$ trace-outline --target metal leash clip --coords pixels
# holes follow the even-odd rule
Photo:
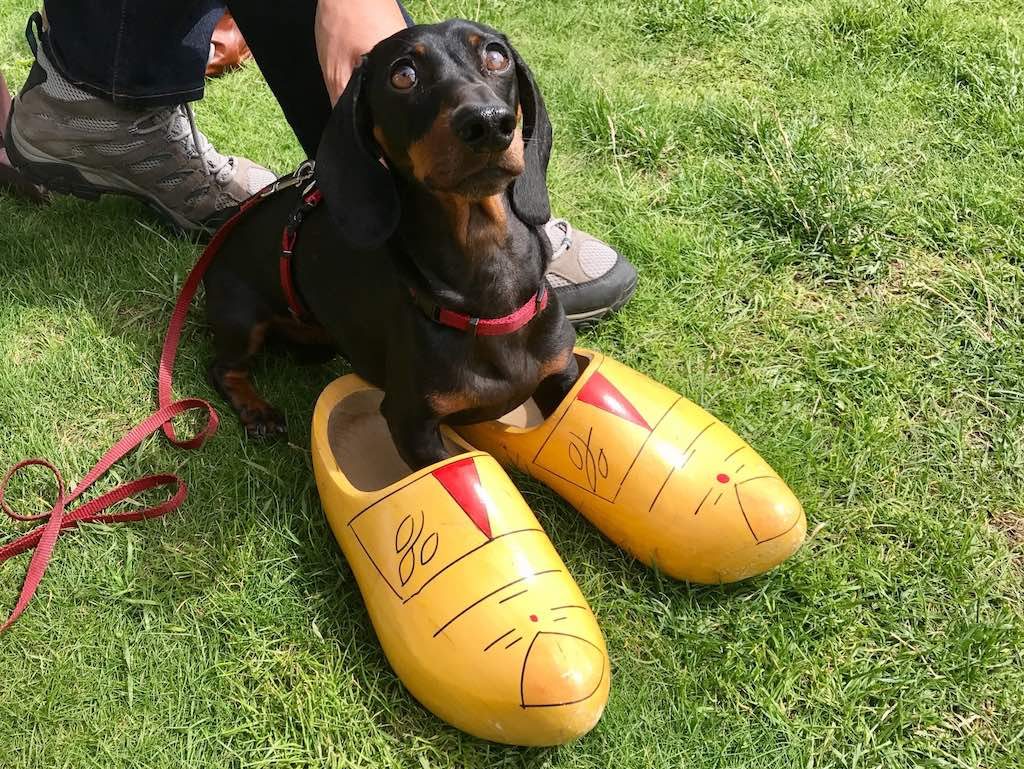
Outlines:
[[[307,159],[301,163],[291,175],[278,180],[257,193],[258,197],[265,198],[290,187],[296,186],[306,181],[312,177],[315,167],[315,160]],[[307,194],[310,188],[308,185],[303,195]],[[314,184],[311,180],[310,185]]]

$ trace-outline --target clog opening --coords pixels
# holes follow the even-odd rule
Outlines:
[[[380,490],[406,477],[413,471],[400,456],[394,444],[386,421],[380,412],[383,393],[379,390],[367,389],[353,392],[340,401],[332,410],[328,423],[328,439],[336,463],[351,484],[360,491],[369,492]],[[445,439],[447,447],[452,455],[462,453],[462,449]]]
[[[522,429],[530,429],[538,426],[556,409],[559,404],[553,404],[548,408],[543,408],[532,398],[501,417],[498,421],[509,426]],[[593,359],[580,353],[575,354],[579,368],[579,374],[581,378]]]

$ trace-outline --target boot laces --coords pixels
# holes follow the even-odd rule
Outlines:
[[[557,257],[566,252],[572,247],[572,228],[568,221],[564,219],[551,219],[545,226],[546,233],[552,242],[553,250],[553,257]]]
[[[218,153],[202,132],[198,130],[192,106],[188,103],[162,109],[135,122],[133,128],[137,134],[147,134],[163,129],[168,140],[183,145],[188,157],[201,159],[204,171],[220,185],[228,183],[232,178],[235,168],[234,159]]]

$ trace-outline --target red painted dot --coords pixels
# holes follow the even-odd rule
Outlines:
[[[530,615],[530,620],[533,622],[538,622],[538,618],[537,615],[533,614]]]
[[[724,484],[730,482],[730,478],[727,474],[721,473],[717,475],[718,482]]]

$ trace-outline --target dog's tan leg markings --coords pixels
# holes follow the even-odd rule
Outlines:
[[[538,381],[542,381],[550,376],[564,372],[570,361],[573,353],[571,348],[566,348],[547,360],[541,361],[541,365],[538,374]]]
[[[263,348],[268,333],[272,327],[272,322],[262,322],[253,325],[250,329],[246,347],[247,358],[231,367],[214,367],[211,373],[217,385],[238,415],[248,434],[267,435],[284,432],[284,419],[277,410],[259,395],[251,381],[247,365],[248,360]]]
[[[290,342],[303,345],[332,345],[332,338],[327,330],[320,326],[301,322],[289,317],[281,317],[274,318],[272,325],[272,329]]]
[[[439,393],[432,393],[427,396],[428,403],[436,416],[445,417],[471,409],[479,405],[479,399],[466,390],[457,392]]]
[[[238,413],[243,424],[247,428],[254,427],[267,420],[276,421],[280,419],[275,409],[259,395],[252,383],[247,370],[239,369],[230,369],[220,374],[220,385],[233,407]]]
[[[262,349],[266,339],[266,335],[270,324],[267,322],[263,322],[254,325],[250,331],[247,351],[250,356],[254,355]]]

